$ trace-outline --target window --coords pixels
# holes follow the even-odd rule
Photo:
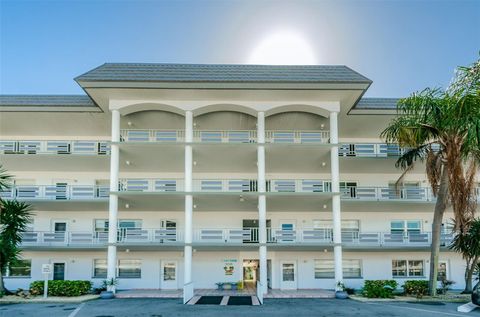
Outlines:
[[[424,260],[392,260],[392,277],[424,277]]]
[[[93,269],[93,277],[98,278],[106,278],[107,276],[107,260],[105,259],[96,259],[94,260]]]
[[[176,279],[176,263],[174,262],[169,262],[164,264],[163,273],[163,280],[166,281],[175,281]]]
[[[12,277],[30,277],[31,275],[31,260],[29,259],[23,259],[17,261],[9,266],[6,272],[5,276]]]
[[[315,279],[328,278],[334,278],[334,260],[327,259],[323,260],[315,260]],[[358,278],[362,276],[361,264],[361,260],[355,259],[344,259],[342,262],[343,268],[343,272],[344,278]]]
[[[141,260],[122,259],[124,260],[119,260],[118,265],[118,277],[121,278],[140,278],[141,276]]]
[[[420,233],[421,231],[421,221],[419,220],[393,220],[395,221],[391,221],[391,233]]]

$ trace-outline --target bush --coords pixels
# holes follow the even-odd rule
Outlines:
[[[407,280],[403,286],[405,295],[414,295],[418,298],[422,298],[425,294],[426,295],[429,289],[428,284],[430,283],[426,280]]]
[[[364,297],[373,298],[393,298],[393,292],[396,288],[398,284],[395,280],[366,280],[364,286],[362,293]]]
[[[48,295],[53,296],[67,296],[67,297],[84,295],[89,293],[92,287],[92,283],[90,281],[80,280],[48,280]],[[30,293],[33,295],[38,295],[43,294],[44,290],[44,281],[35,281],[30,284]]]

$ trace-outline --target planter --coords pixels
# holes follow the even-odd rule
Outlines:
[[[346,291],[336,291],[335,294],[335,298],[340,299],[348,299],[348,295]]]
[[[111,291],[102,291],[100,294],[100,298],[103,299],[113,299],[115,297],[113,292]]]

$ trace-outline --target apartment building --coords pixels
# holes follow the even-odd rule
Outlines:
[[[88,279],[97,285],[107,278],[119,278],[118,289],[183,289],[184,301],[190,300],[197,289],[215,289],[218,283],[249,282],[260,297],[271,289],[334,289],[340,280],[350,287],[360,288],[366,279],[396,279],[401,286],[403,280],[428,278],[434,199],[421,164],[408,174],[402,187],[394,186],[401,172],[395,168],[395,161],[404,150],[393,144],[386,144],[378,137],[395,113],[396,99],[362,97],[373,82],[346,66],[196,65],[190,64],[104,64],[76,78],[86,95],[0,95],[0,161],[15,177],[15,186],[0,195],[5,199],[16,199],[32,203],[37,213],[23,241],[23,260],[6,272],[6,287],[26,288],[31,281],[42,279],[41,264],[53,264],[52,279]],[[460,256],[445,248],[451,238],[449,223],[452,213],[448,211],[445,218],[439,273],[456,282],[455,288],[463,288],[464,263]]]

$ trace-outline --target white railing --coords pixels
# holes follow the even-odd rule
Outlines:
[[[249,192],[258,192],[258,181],[254,179],[195,179],[193,182],[193,192],[230,192],[234,193]],[[184,189],[184,179],[121,179],[119,182],[119,191],[142,192],[182,192]],[[330,192],[329,181],[308,179],[297,179],[295,180],[268,180],[266,186],[268,192],[276,192],[280,193],[285,192],[315,193]]]
[[[400,188],[384,187],[373,187],[353,186],[341,187],[341,198],[345,200],[364,200],[385,201],[394,200],[417,201],[435,201],[435,198],[432,193],[431,188],[427,187],[404,187]]]
[[[105,245],[108,241],[108,232],[69,232],[55,232],[29,231],[23,234],[22,243],[23,246],[72,246]],[[119,228],[117,234],[117,243],[122,244],[167,244],[183,242],[183,232],[177,229],[171,228],[148,229],[126,228]]]
[[[184,180],[180,179],[120,179],[119,182],[119,191],[140,192],[180,192],[184,191]]]
[[[266,143],[298,143],[302,144],[317,143],[329,143],[329,131],[325,130],[266,130]],[[257,143],[257,130],[193,130],[193,141],[203,143]],[[184,142],[185,139],[184,130],[169,130],[147,129],[121,129],[121,141],[126,142]]]
[[[316,130],[306,131],[273,130],[265,130],[265,141],[268,143],[300,143],[304,144],[315,143],[329,143],[329,131],[325,130]]]
[[[10,141],[2,140],[0,143],[0,154],[68,154],[91,155],[110,155],[110,145],[105,141],[98,141],[78,140],[74,141],[58,140],[50,140],[18,141]]]
[[[193,142],[201,142],[224,143],[256,143],[257,135],[255,130],[194,130],[193,137]]]
[[[171,130],[149,129],[122,129],[120,132],[120,138],[122,142],[184,142],[184,130]]]
[[[80,200],[103,199],[107,199],[109,195],[109,186],[85,185],[68,185],[64,186],[60,185],[18,185],[0,192],[0,198],[7,199],[32,200]]]
[[[401,247],[429,246],[431,242],[431,232],[366,232],[342,230],[342,244],[351,247]],[[31,231],[23,233],[22,246],[93,246],[106,245],[108,241],[108,232],[52,232]],[[267,243],[273,245],[322,245],[329,246],[333,245],[333,239],[332,228],[296,228],[292,229],[278,228],[267,228]],[[254,244],[259,242],[259,235],[258,228],[202,228],[194,230],[193,243],[201,245],[231,245]],[[183,242],[183,231],[175,228],[141,229],[143,228],[119,228],[117,235],[117,243],[127,245],[154,245],[177,244]],[[453,234],[442,234],[441,241],[442,246],[448,246],[453,238]]]

